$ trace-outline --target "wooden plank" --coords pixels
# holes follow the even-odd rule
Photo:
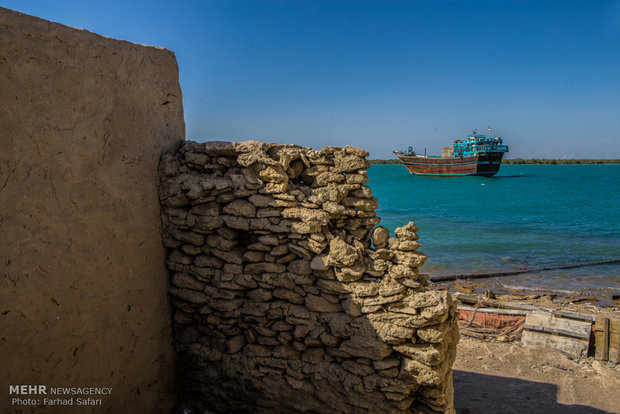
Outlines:
[[[602,349],[602,353],[606,361],[607,360],[609,359],[609,318],[603,318],[603,336]]]
[[[609,346],[608,361],[616,363],[620,362],[620,319],[610,319],[609,326]]]
[[[473,304],[477,304],[479,300],[486,306],[492,306],[509,309],[516,309],[526,311],[538,311],[543,310],[564,318],[586,321],[594,321],[597,317],[594,315],[577,312],[561,310],[554,310],[549,308],[539,307],[534,305],[503,301],[495,299],[489,299],[473,295],[457,294],[455,298],[464,303]]]
[[[496,299],[492,299],[480,298],[482,303],[488,306],[493,306],[501,308],[514,309],[529,311],[545,310],[550,311],[552,309],[543,308],[528,304],[517,303],[501,301]],[[479,296],[471,296],[460,294],[456,295],[456,297],[459,300],[464,303],[477,304],[479,300]]]
[[[573,331],[557,327],[551,326],[530,325],[526,323],[523,325],[523,329],[528,330],[551,334],[555,334],[563,336],[584,339],[589,339],[590,333],[578,332]]]
[[[577,358],[587,355],[591,326],[591,322],[578,321],[556,317],[550,312],[545,312],[537,311],[527,315],[525,323],[523,327],[522,342],[528,344],[533,344],[557,350],[566,354],[572,357]]]
[[[531,344],[557,350],[571,357],[576,358],[585,357],[587,354],[588,346],[588,342],[581,339],[555,335],[527,330],[523,330],[521,342],[528,344]]]
[[[595,327],[595,360],[608,361],[608,354],[603,354],[603,344],[605,340],[606,335],[607,335],[604,329],[604,317],[600,316],[596,318],[594,327]]]
[[[553,313],[545,312],[533,312],[527,315],[524,329],[534,330],[539,332],[543,332],[584,339],[589,340],[591,332],[591,322],[586,322],[554,317]]]
[[[465,306],[458,306],[457,309],[467,311],[474,311],[482,313],[489,313],[501,315],[527,315],[528,313],[527,311],[511,309],[484,308],[477,308]]]
[[[600,316],[596,318],[595,327],[595,359],[605,361],[609,360],[609,318]]]
[[[561,310],[556,310],[552,312],[554,313],[554,315],[560,316],[566,318],[593,322],[596,318],[596,315],[581,313],[569,311]]]

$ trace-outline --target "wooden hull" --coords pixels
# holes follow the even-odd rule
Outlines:
[[[471,157],[459,158],[428,158],[423,156],[396,154],[411,174],[430,176],[452,176],[452,177],[473,175],[490,177],[496,174],[500,167],[503,153],[482,153]]]

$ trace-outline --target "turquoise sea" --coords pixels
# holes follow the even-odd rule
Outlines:
[[[432,275],[444,275],[514,271],[524,267],[535,268],[562,266],[587,262],[620,258],[620,165],[503,165],[495,177],[467,177],[445,178],[413,176],[401,165],[372,165],[368,174],[373,195],[379,200],[378,214],[382,219],[380,224],[392,230],[413,220],[418,225],[421,246],[419,250],[429,256],[420,272]],[[484,282],[500,288],[569,293],[576,292],[608,297],[610,293],[620,293],[620,263],[496,278]]]

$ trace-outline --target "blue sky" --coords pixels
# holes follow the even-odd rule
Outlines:
[[[1,6],[108,36],[138,43],[165,47],[175,51],[179,64],[188,140],[235,140],[256,139],[314,147],[352,145],[369,149],[372,158],[392,158],[391,151],[412,146],[421,153],[425,147],[429,154],[438,154],[441,147],[471,132],[491,127],[511,148],[508,158],[620,158],[620,0],[576,1],[518,0],[464,1],[301,1],[154,1],[0,0]]]

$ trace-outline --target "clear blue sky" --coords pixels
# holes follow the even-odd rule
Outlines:
[[[256,139],[315,147],[348,144],[369,149],[372,158],[391,158],[391,151],[409,146],[435,154],[458,137],[491,126],[512,148],[507,157],[620,158],[620,0],[452,1],[299,1],[181,1],[0,0],[4,7],[112,37],[174,50],[179,63],[188,140],[235,140]]]

